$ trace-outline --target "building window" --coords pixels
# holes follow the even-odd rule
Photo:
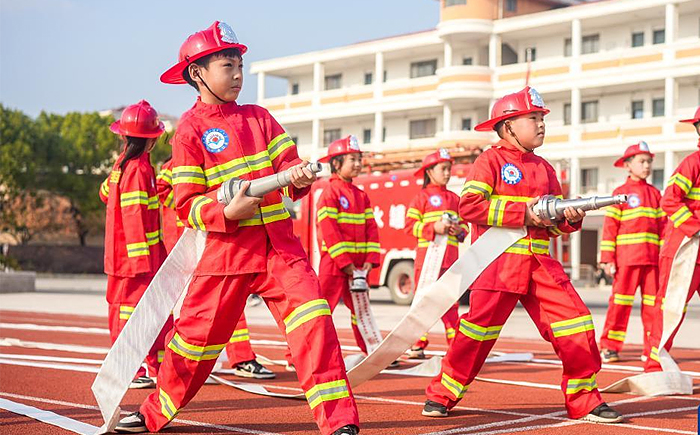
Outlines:
[[[382,132],[382,142],[386,142],[387,132],[387,131],[386,127],[383,127]]]
[[[473,65],[473,58],[471,57],[464,57],[462,61],[462,65]]]
[[[467,0],[445,0],[445,6],[443,7],[448,7],[461,5],[465,5],[467,4]]]
[[[571,125],[571,104],[569,103],[564,103],[563,111],[564,125]]]
[[[470,118],[462,118],[461,129],[466,131],[471,130],[472,130],[472,119]]]
[[[516,12],[517,8],[517,0],[506,0],[506,4],[505,7],[507,12]]]
[[[366,72],[364,75],[364,84],[367,85],[371,85],[373,81],[373,73],[371,72]]]
[[[581,50],[582,54],[598,53],[599,49],[599,34],[592,35],[587,35],[582,38]]]
[[[597,191],[598,183],[598,168],[589,168],[585,169],[581,169],[581,179],[582,193],[585,194]]]
[[[328,146],[328,145],[336,140],[340,139],[341,135],[341,131],[338,127],[337,129],[330,129],[324,130],[324,146]]]
[[[661,191],[663,191],[665,187],[664,184],[664,170],[662,169],[653,169],[652,172],[652,185]]]
[[[368,144],[371,143],[371,129],[364,129],[363,132],[363,142],[364,144]]]
[[[299,92],[299,85],[298,83],[294,83],[292,84],[291,93],[293,95],[297,95]]]
[[[665,102],[664,98],[661,98],[657,99],[653,99],[652,102],[652,116],[655,117],[660,117],[664,116],[665,110]]]
[[[411,63],[410,68],[410,77],[413,78],[435,75],[437,67],[437,59],[432,60],[416,62]]]
[[[588,102],[582,102],[581,109],[582,123],[593,123],[598,122],[598,101],[590,101]]]
[[[383,82],[387,82],[388,76],[387,70],[384,70],[383,73]]]
[[[643,118],[643,101],[632,101],[631,108],[631,115],[632,119],[639,119]]]
[[[536,48],[534,47],[530,47],[525,50],[525,61],[531,61],[531,62],[536,60]]]
[[[330,90],[337,89],[341,88],[342,84],[342,74],[336,74],[334,75],[326,76],[325,79],[325,90]]]
[[[654,30],[653,33],[653,44],[661,44],[665,43],[665,29],[660,29],[658,30]]]
[[[436,118],[429,118],[431,119],[414,120],[410,122],[410,139],[417,139],[421,138],[434,137],[436,133]]]
[[[644,33],[642,32],[634,32],[636,33],[632,33],[632,47],[640,47],[644,45]]]
[[[571,38],[565,38],[564,43],[564,56],[567,57],[571,57],[572,55],[572,42]]]

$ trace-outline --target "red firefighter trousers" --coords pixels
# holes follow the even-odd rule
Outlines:
[[[449,347],[452,343],[458,327],[459,319],[458,306],[459,308],[459,301],[449,309],[441,318],[445,329],[446,339]],[[426,332],[412,347],[414,349],[426,349],[429,344],[428,336]],[[439,276],[441,277],[447,269],[447,268],[440,270]],[[417,284],[419,279],[418,273],[414,282]]]
[[[656,310],[651,331],[650,344],[650,354],[644,354],[649,356],[645,364],[645,371],[649,372],[654,371],[661,371],[661,367],[658,356],[659,347],[663,332],[663,302],[665,298],[668,283],[670,276],[671,266],[673,262],[673,258],[661,257],[660,262],[660,281],[659,292],[656,299]],[[696,264],[686,299],[686,310],[688,303],[696,293],[700,296],[700,265]],[[669,339],[664,347],[668,352],[672,347],[673,341],[685,317],[685,309],[683,315],[677,326],[671,334]]]
[[[180,317],[170,335],[163,362],[158,374],[158,390],[150,395],[142,405],[140,410],[150,431],[160,431],[192,399],[208,377],[220,353],[229,341],[251,291],[262,297],[276,320],[280,329],[285,332],[300,383],[321,433],[330,434],[342,426],[350,424],[359,425],[356,405],[346,376],[340,348],[328,304],[321,296],[317,278],[305,259],[287,265],[271,247],[268,251],[267,269],[266,273],[219,276],[198,276],[193,279],[182,305]]]
[[[367,350],[365,342],[357,326],[357,319],[350,289],[349,276],[343,276],[324,274],[319,274],[319,279],[323,296],[328,302],[333,313],[342,297],[344,305],[350,310],[351,316],[351,325],[354,337],[357,344],[361,351],[366,354]]]
[[[659,273],[657,266],[648,265],[644,266],[622,266],[616,271],[615,275],[604,328],[600,343],[600,348],[617,351],[621,351],[626,336],[626,332],[637,286],[641,288],[642,298],[641,313],[644,335],[644,354],[648,355],[650,348],[650,337],[655,309],[655,302],[658,286]]]
[[[112,343],[114,343],[153,278],[153,275],[147,274],[134,277],[120,277],[108,275],[107,289],[108,317],[110,336]],[[154,377],[156,376],[163,357],[165,340],[167,334],[173,327],[172,315],[167,321],[149,352],[146,358],[148,369],[148,375]],[[147,375],[146,369],[140,367],[135,377]]]
[[[237,364],[253,360],[257,357],[251,346],[249,332],[246,319],[244,314],[242,314],[236,325],[233,333],[225,349],[227,356],[232,367],[235,367]]]
[[[533,271],[527,295],[481,290],[471,290],[469,312],[461,316],[459,330],[442,363],[442,371],[429,385],[426,390],[428,399],[443,404],[450,410],[458,403],[480,370],[497,339],[502,327],[519,300],[522,303],[544,339],[552,343],[555,351],[563,363],[563,371],[561,387],[564,393],[566,407],[570,418],[581,418],[603,402],[597,389],[596,374],[602,365],[597,347],[590,313],[569,281],[557,284],[541,265]]]

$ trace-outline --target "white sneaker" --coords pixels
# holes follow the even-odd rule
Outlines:
[[[150,377],[146,376],[141,376],[132,380],[130,384],[129,389],[144,389],[155,388],[156,384]]]

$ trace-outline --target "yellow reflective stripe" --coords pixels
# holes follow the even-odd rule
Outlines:
[[[357,319],[356,315],[352,314],[351,315],[351,324],[353,325],[357,325]]]
[[[322,251],[327,251],[332,258],[336,258],[336,257],[346,253],[380,253],[380,247],[379,243],[373,242],[357,242],[343,241],[331,246],[329,248],[324,245],[322,247]]]
[[[464,196],[466,194],[478,194],[482,196],[488,200],[493,192],[493,188],[489,185],[485,183],[474,180],[466,182],[461,192],[460,196]]]
[[[165,392],[165,391],[159,388],[159,400],[161,404],[161,412],[168,420],[172,420],[176,416],[179,411],[172,401],[170,397]]]
[[[596,374],[593,374],[590,378],[576,379],[568,379],[567,384],[566,394],[574,394],[579,392],[583,390],[591,391],[597,388]]]
[[[668,183],[669,186],[674,184],[676,185],[687,194],[688,194],[692,187],[692,182],[686,177],[679,173],[675,173],[671,178]]]
[[[618,235],[616,239],[616,243],[618,246],[623,245],[628,245],[644,243],[649,243],[657,245],[661,244],[660,243],[658,234],[645,232],[635,233],[622,234]]]
[[[491,197],[491,201],[500,199],[501,200],[513,202],[526,202],[534,198],[531,197],[523,196],[496,195],[492,195]]]
[[[672,221],[675,228],[679,227],[692,216],[692,214],[687,206],[683,205],[674,213],[669,217]]]
[[[525,238],[518,241],[513,244],[504,251],[506,253],[524,255],[532,255],[532,252],[530,250],[529,240]]]
[[[422,234],[423,229],[425,225],[423,222],[418,221],[414,223],[413,228],[413,233],[414,237],[416,237],[420,238]]]
[[[172,177],[173,179],[172,171],[169,169],[161,169],[161,170],[157,176],[156,175],[156,180],[162,180],[171,185],[172,185]]]
[[[617,305],[632,306],[634,301],[634,295],[614,294],[613,301],[613,303]]]
[[[531,250],[534,254],[549,255],[549,240],[539,239],[530,239],[530,246]]]
[[[336,380],[315,385],[307,391],[305,393],[308,402],[311,409],[313,409],[320,404],[320,403],[349,397],[349,390],[345,380]]]
[[[101,184],[100,189],[101,193],[106,197],[109,196],[109,179],[105,179]]]
[[[121,170],[114,170],[110,172],[109,181],[109,183],[114,183],[114,184],[118,183],[121,175]]]
[[[478,325],[467,321],[464,319],[460,319],[459,332],[472,339],[478,341],[496,340],[501,332],[503,325],[484,327]]]
[[[202,168],[198,166],[181,166],[172,168],[172,183],[173,185],[185,183],[202,185],[206,185],[206,179],[204,172]]]
[[[157,361],[160,363],[162,363],[164,359],[164,354],[165,354],[164,350],[159,350],[157,353]]]
[[[642,297],[642,301],[643,305],[652,306],[654,306],[656,301],[656,296],[652,295],[643,295]]]
[[[687,194],[687,198],[693,200],[700,200],[700,188],[693,187],[690,190]]]
[[[157,244],[162,238],[162,229],[161,231],[160,229],[153,232],[150,232],[146,233],[147,245],[150,246]]]
[[[120,308],[119,315],[119,319],[124,320],[128,320],[131,316],[135,308],[136,307],[122,305]]]
[[[576,318],[552,323],[551,326],[554,337],[561,337],[575,334],[595,329],[590,313],[589,315],[581,316]]]
[[[411,218],[417,220],[422,220],[422,213],[417,209],[413,208],[409,208],[407,212],[407,218]]]
[[[446,337],[449,339],[455,338],[456,332],[454,328],[446,328],[445,333],[446,331]]]
[[[163,204],[166,207],[175,209],[174,208],[174,193],[171,189],[171,191],[167,196]]]
[[[260,207],[263,224],[267,224],[289,218],[290,218],[290,215],[283,203],[280,202],[276,204]]]
[[[133,205],[149,205],[149,199],[147,191],[132,191],[130,192],[122,192],[120,195],[120,204],[121,208]]]
[[[364,213],[366,221],[367,220],[374,219],[374,215],[373,210],[372,208],[367,208]]]
[[[605,217],[608,217],[617,220],[621,220],[622,216],[622,212],[619,208],[610,206],[612,207],[606,207],[605,210]]]
[[[560,236],[564,234],[564,232],[560,230],[556,227],[549,227],[548,230],[551,235],[556,236]]]
[[[626,331],[616,331],[610,330],[608,333],[607,338],[612,340],[624,342],[626,335]]]
[[[273,139],[267,147],[267,152],[269,153],[269,157],[272,161],[281,154],[285,150],[295,146],[294,142],[286,132],[279,135]]]
[[[606,240],[602,240],[601,243],[601,251],[603,251],[614,252],[616,248],[616,242],[614,241]]]
[[[652,347],[649,357],[653,360],[660,363],[659,350],[657,347]]]
[[[644,217],[655,219],[659,217],[659,212],[663,210],[649,207],[638,207],[631,209],[623,210],[621,216],[621,221],[626,221]]]
[[[250,156],[246,156],[231,160],[223,164],[206,169],[203,173],[206,179],[206,185],[209,187],[222,183],[227,180],[234,178],[268,167],[272,166],[267,150],[265,150]]]
[[[185,226],[183,222],[179,219],[180,218],[176,216],[176,226],[179,227],[183,227]]]
[[[454,395],[455,399],[461,399],[465,393],[468,389],[469,385],[464,385],[457,381],[453,378],[443,372],[441,378],[441,384]]]
[[[325,299],[317,299],[305,303],[298,307],[283,320],[286,326],[286,333],[288,334],[299,327],[303,324],[317,317],[326,315],[330,317],[331,313],[330,307]]]
[[[204,205],[208,204],[213,202],[213,200],[205,196],[197,196],[192,202],[192,204],[188,218],[189,223],[192,228],[202,231],[206,231],[206,227],[201,217],[201,210]]]
[[[502,226],[505,209],[507,200],[501,199],[494,199],[495,197],[494,195],[490,201],[487,221],[487,225],[492,226]]]
[[[537,254],[542,255],[549,255],[549,240],[543,239],[532,239],[528,237],[524,237],[516,242],[503,252],[514,254],[527,255]]]
[[[227,343],[205,346],[200,346],[189,344],[177,333],[176,333],[167,346],[172,350],[172,351],[185,358],[196,361],[200,361],[217,359],[219,355],[226,345]]]
[[[334,207],[329,207],[325,206],[320,208],[317,212],[317,221],[320,222],[324,219],[327,218],[335,219],[337,220],[338,213],[338,209]]]
[[[149,246],[147,242],[139,242],[126,245],[127,251],[127,255],[129,258],[147,255],[150,255]]]
[[[234,331],[228,343],[232,343],[248,341],[250,340],[249,331],[247,328],[245,329],[239,329]]]
[[[459,246],[459,243],[456,236],[450,235],[448,235],[447,245],[450,246]]]

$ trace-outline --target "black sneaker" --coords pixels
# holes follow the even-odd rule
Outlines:
[[[260,379],[270,379],[275,378],[275,374],[271,371],[259,363],[255,360],[249,361],[237,364],[233,370],[233,374],[240,377]]]
[[[357,426],[353,425],[346,425],[335,431],[332,435],[356,435],[359,433],[359,429]]]
[[[129,389],[140,389],[155,388],[156,384],[150,377],[146,376],[139,376],[131,381],[130,386],[129,384]]]
[[[422,413],[423,416],[432,417],[448,417],[448,412],[446,406],[436,402],[430,400],[426,400]]]
[[[593,410],[588,414],[581,419],[597,423],[618,423],[623,421],[623,416],[619,412],[615,410],[605,403],[602,403]]]
[[[618,352],[614,350],[603,349],[601,352],[601,358],[603,363],[611,363],[618,362],[620,361],[620,357]]]
[[[119,422],[115,428],[116,433],[141,433],[148,432],[145,422],[145,417],[139,412],[135,412],[123,418]]]
[[[420,348],[410,348],[406,353],[409,359],[425,359],[426,357],[424,351],[424,349]]]

